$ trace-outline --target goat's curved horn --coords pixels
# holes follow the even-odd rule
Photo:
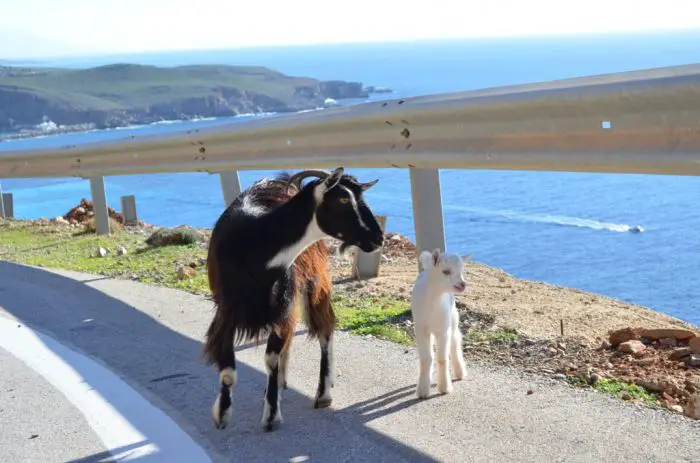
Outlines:
[[[307,170],[301,171],[293,175],[289,180],[288,185],[294,185],[299,191],[301,188],[301,182],[305,179],[311,177],[315,177],[323,179],[330,177],[331,173],[324,171],[311,169],[313,170]]]

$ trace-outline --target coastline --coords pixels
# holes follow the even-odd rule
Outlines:
[[[690,332],[700,337],[700,327],[652,309],[581,290],[516,278],[500,269],[467,259],[465,269],[468,292],[458,298],[460,325],[464,334],[464,350],[467,361],[505,368],[564,381],[572,386],[597,390],[625,400],[668,409],[676,413],[693,414],[692,401],[700,391],[700,368],[675,357],[686,348],[687,341],[672,339],[674,335]],[[83,271],[115,278],[131,279],[205,295],[209,293],[206,278],[206,250],[210,229],[188,227],[162,228],[141,223],[134,227],[122,227],[114,217],[115,234],[99,238],[85,229],[90,217],[87,212],[83,218],[68,214],[54,219],[0,221],[0,259],[18,263]],[[334,282],[334,301],[340,328],[361,335],[381,338],[405,344],[414,343],[410,310],[410,292],[417,270],[415,245],[407,238],[394,233],[387,233],[378,277],[361,281],[351,279],[351,254],[339,256],[336,242],[329,240],[331,274]],[[185,230],[193,236],[191,245],[152,248],[144,243],[155,231]],[[641,343],[640,352],[625,352],[615,338],[626,332],[629,339]],[[646,333],[664,333],[665,338],[646,338]],[[94,257],[97,249],[104,249],[103,257]],[[151,248],[158,252],[141,252]]]

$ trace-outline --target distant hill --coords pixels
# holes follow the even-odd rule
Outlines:
[[[114,64],[86,69],[41,68],[0,66],[0,134],[33,130],[40,124],[99,129],[150,123],[165,120],[184,120],[201,117],[221,117],[264,112],[290,112],[315,108],[323,105],[325,99],[360,98],[380,89],[365,89],[360,82],[322,81],[310,78],[289,76],[264,67],[209,65],[163,67],[129,64]]]

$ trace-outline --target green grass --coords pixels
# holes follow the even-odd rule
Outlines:
[[[150,248],[145,244],[146,235],[118,232],[108,236],[100,236],[93,234],[78,234],[75,229],[51,226],[39,227],[14,222],[11,226],[0,226],[0,259],[47,268],[58,268],[114,277],[126,278],[185,290],[199,294],[209,294],[205,268],[199,264],[200,258],[206,257],[206,251],[196,244]],[[188,265],[193,262],[197,264],[197,275],[191,280],[177,280],[177,267]],[[95,257],[98,247],[104,247],[108,252],[107,257]],[[119,246],[124,246],[128,252],[126,256],[118,256],[115,249]]]
[[[478,330],[468,330],[465,334],[463,341],[464,343],[482,342],[501,341],[505,343],[518,340],[520,336],[516,331],[506,330],[490,330],[486,331]]]
[[[601,378],[594,384],[590,386],[581,377],[572,375],[567,377],[568,382],[572,385],[578,387],[590,387],[602,393],[621,399],[628,397],[627,400],[639,401],[649,406],[656,406],[656,402],[659,397],[658,393],[652,392],[638,385],[612,378]]]
[[[355,297],[342,293],[336,293],[333,298],[333,304],[337,319],[338,327],[358,335],[368,335],[406,345],[413,345],[413,340],[406,331],[391,324],[400,322],[410,317],[410,307],[408,302],[395,300],[389,298]]]

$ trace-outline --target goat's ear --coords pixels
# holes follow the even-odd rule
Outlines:
[[[437,248],[432,252],[432,256],[433,266],[437,266],[439,264],[440,260],[440,250],[441,249]]]
[[[379,179],[375,179],[375,180],[365,183],[361,183],[360,186],[362,190],[362,191],[366,191],[378,183]]]
[[[419,261],[421,264],[423,269],[427,269],[431,267],[432,265],[432,256],[430,252],[425,250],[420,253],[419,257]]]

